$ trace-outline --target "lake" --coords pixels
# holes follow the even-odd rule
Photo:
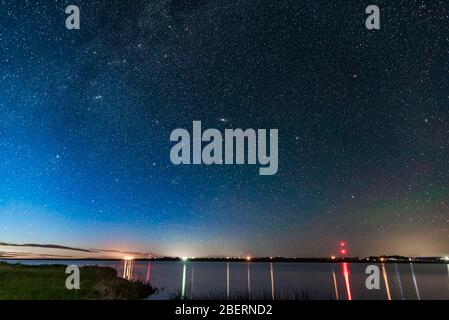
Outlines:
[[[155,261],[90,261],[14,260],[9,263],[36,264],[62,264],[83,266],[88,265],[106,266],[115,268],[121,277],[148,282],[160,290],[148,299],[170,299],[174,298],[197,299],[270,299],[283,300],[306,299],[337,299],[341,300],[356,299],[368,300],[373,299],[413,300],[420,299],[449,299],[449,264],[427,264],[395,263],[375,264],[380,270],[380,290],[368,290],[364,284],[368,276],[365,271],[369,264],[359,263],[349,263],[243,262]]]

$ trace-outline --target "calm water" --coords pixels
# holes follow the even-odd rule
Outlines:
[[[162,262],[154,261],[150,263],[138,261],[54,261],[47,260],[36,261],[16,261],[25,264],[74,264],[79,266],[90,265],[108,266],[116,269],[121,277],[150,282],[160,291],[149,299],[169,299],[175,297],[213,299],[239,298],[262,299],[334,299],[347,300],[349,295],[353,299],[449,299],[449,264],[391,264],[379,265],[381,290],[366,290],[365,285],[367,264],[294,263],[220,262]]]

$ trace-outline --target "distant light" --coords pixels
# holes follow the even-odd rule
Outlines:
[[[251,261],[251,257],[249,256],[247,256],[246,259],[247,261]]]
[[[382,256],[380,259],[381,262],[384,262],[385,260],[384,256],[383,258]]]
[[[188,261],[188,258],[184,256],[184,257],[181,258],[181,260],[185,262]]]
[[[448,261],[449,261],[449,256],[445,256],[443,259],[443,260]]]
[[[130,256],[126,256],[125,255],[124,260],[131,261],[129,260],[134,260],[134,257]]]
[[[347,250],[345,249],[343,249],[340,251],[342,255],[345,255],[347,252]]]
[[[195,260],[197,258],[195,257],[191,257],[192,260]]]
[[[331,256],[331,260],[335,260],[336,258],[336,256]]]
[[[342,247],[346,246],[346,244],[343,240],[342,242],[341,240],[340,245]]]

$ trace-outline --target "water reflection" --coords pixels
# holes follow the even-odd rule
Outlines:
[[[147,264],[147,269],[146,284],[150,284],[151,280],[151,265],[149,260]]]
[[[344,278],[346,290],[348,300],[352,300],[352,296],[350,282],[350,272],[349,268],[348,263],[342,263],[342,273]]]
[[[449,264],[447,264],[448,274],[448,287],[449,285]]]
[[[386,270],[385,265],[386,264],[382,263],[382,269],[384,281],[386,289],[387,296],[387,300],[391,300],[391,296],[390,289],[389,285],[388,278]]]
[[[272,300],[275,300],[275,293],[274,276],[273,264],[271,261],[270,266],[270,270],[271,286],[271,290]]]
[[[250,264],[251,263],[247,262],[247,288],[248,298],[250,301],[251,297],[251,287],[250,268]]]
[[[186,263],[183,263],[183,267],[182,280],[181,299],[184,300],[185,298],[186,281],[186,270],[187,266]]]
[[[421,300],[421,298],[418,287],[417,282],[417,280],[415,274],[414,268],[412,263],[410,263],[410,268],[412,273],[412,277],[418,301],[419,300]]]
[[[332,270],[333,280],[335,295],[336,300],[339,300],[339,294],[338,290],[336,274],[334,268],[334,266],[332,266]]]
[[[401,300],[405,300],[403,289],[403,288],[400,275],[399,268],[397,263],[395,263],[395,268],[396,276],[398,284]]]
[[[448,276],[446,280],[446,281],[448,285],[448,289],[449,287],[449,264],[447,264]]]
[[[194,267],[192,264],[191,269],[191,276],[190,293],[190,297],[191,301],[193,299],[193,295],[194,281]]]
[[[227,262],[226,277],[227,281],[226,290],[226,296],[229,301],[230,287],[230,275],[229,262]]]
[[[125,259],[124,261],[124,265],[123,278],[128,280],[132,280],[133,279],[134,265],[134,260],[130,259]]]

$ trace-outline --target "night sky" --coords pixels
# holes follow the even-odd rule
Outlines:
[[[339,239],[347,241],[351,255],[367,256],[373,254],[438,255],[449,254],[449,4],[445,1],[346,1],[174,0],[30,1],[0,0],[0,243],[47,243],[88,248],[147,251],[163,255],[328,256],[335,253]],[[274,176],[259,176],[259,166],[174,166],[170,160],[170,133],[177,128],[191,129],[193,120],[202,121],[204,128],[279,129],[279,172]],[[81,30],[66,30],[64,9],[71,3],[81,8]],[[377,3],[381,11],[381,30],[365,29],[365,7]]]

